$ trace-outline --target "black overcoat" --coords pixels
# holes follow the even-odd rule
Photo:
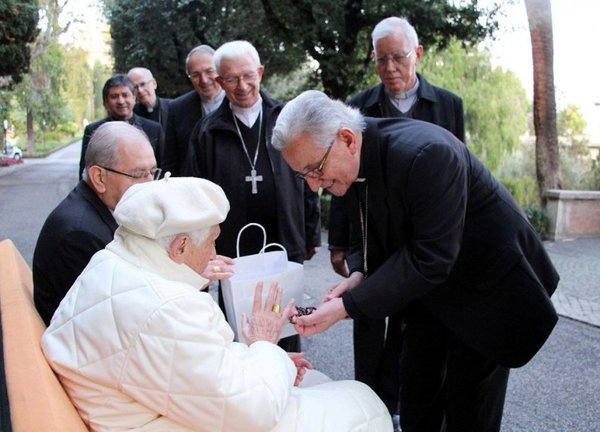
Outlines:
[[[368,208],[367,227],[368,235],[367,252],[368,278],[342,297],[350,317],[382,318],[394,314],[412,300],[419,300],[462,342],[503,366],[516,367],[523,365],[540,349],[555,325],[557,316],[549,297],[556,288],[559,278],[537,234],[511,195],[455,136],[438,126],[412,119],[367,119],[367,128],[363,135],[360,174],[366,181],[355,183],[344,197],[356,239],[362,238],[359,203]],[[362,242],[355,241],[348,260],[351,271],[364,271]],[[514,283],[517,272],[527,276]]]

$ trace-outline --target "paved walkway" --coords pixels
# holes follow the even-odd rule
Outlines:
[[[582,238],[552,242],[546,242],[546,248],[552,259],[561,277],[558,289],[551,299],[560,315],[600,327],[600,237],[593,238]]]

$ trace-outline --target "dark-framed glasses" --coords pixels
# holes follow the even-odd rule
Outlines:
[[[395,65],[402,65],[407,63],[409,58],[414,54],[414,50],[411,51],[404,55],[396,53],[390,55],[382,56],[377,56],[375,59],[377,66],[383,66],[387,65],[390,59]]]
[[[323,168],[327,160],[331,150],[335,142],[334,139],[328,147],[323,157],[320,161],[317,167],[313,169],[310,169],[304,172],[296,172],[295,175],[299,178],[303,179],[307,178],[316,179],[320,178],[323,174]]]
[[[255,71],[238,76],[227,76],[221,78],[223,82],[228,86],[234,87],[239,85],[240,81],[242,81],[245,83],[250,83],[255,82],[258,77],[258,73]]]
[[[162,172],[162,168],[153,168],[147,171],[137,171],[132,174],[120,171],[100,165],[96,165],[99,167],[107,171],[124,176],[138,180],[150,177],[154,180],[159,179]]]

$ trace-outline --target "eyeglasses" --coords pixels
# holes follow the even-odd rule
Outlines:
[[[412,50],[405,55],[399,54],[393,54],[385,56],[379,56],[375,58],[375,60],[378,66],[387,66],[389,59],[396,65],[401,65],[406,64],[409,58],[414,54],[414,50]]]
[[[149,81],[141,82],[138,84],[136,84],[133,86],[135,91],[140,90],[138,89],[143,89],[153,80],[147,80]]]
[[[331,150],[335,142],[335,138],[327,149],[323,157],[320,161],[317,168],[311,169],[304,172],[296,172],[295,175],[299,178],[303,179],[307,178],[316,179],[320,178],[323,174],[323,168],[327,160]]]
[[[251,83],[257,80],[259,74],[255,71],[244,74],[240,76],[234,76],[220,77],[225,85],[233,87],[238,86],[241,80],[245,83]]]
[[[99,167],[107,171],[117,174],[138,180],[144,178],[151,176],[153,181],[159,179],[162,172],[162,168],[153,168],[148,171],[139,171],[133,174],[131,174],[109,168],[101,165],[96,165]]]
[[[212,68],[211,68],[200,71],[196,71],[189,74],[188,73],[188,77],[192,80],[196,80],[200,79],[203,75],[209,78],[212,78],[216,76],[216,70]]]

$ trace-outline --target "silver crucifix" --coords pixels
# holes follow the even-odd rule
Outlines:
[[[252,188],[251,192],[252,194],[256,194],[258,193],[257,188],[257,182],[262,182],[263,180],[263,176],[261,175],[257,175],[257,173],[255,169],[251,169],[250,176],[246,176],[245,179],[246,182],[251,182],[252,184]]]

